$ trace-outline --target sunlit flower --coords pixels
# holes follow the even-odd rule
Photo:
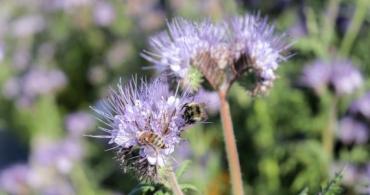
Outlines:
[[[229,20],[225,20],[218,23],[214,23],[208,19],[198,22],[189,21],[181,18],[177,18],[167,24],[168,30],[153,37],[150,41],[152,50],[145,53],[144,56],[149,61],[154,63],[159,71],[169,72],[176,76],[181,81],[187,83],[192,83],[186,81],[191,73],[192,67],[197,68],[214,88],[217,89],[224,86],[229,87],[231,83],[247,73],[247,77],[252,73],[257,81],[251,91],[254,93],[265,92],[276,78],[275,72],[279,63],[287,58],[282,54],[290,46],[285,41],[285,35],[278,35],[272,25],[268,25],[267,19],[259,16],[246,15],[241,17],[234,17]]]
[[[183,106],[192,99],[185,94],[180,97],[170,92],[169,87],[166,83],[159,78],[152,83],[148,83],[142,80],[140,85],[135,78],[127,85],[123,86],[119,83],[116,89],[111,91],[109,98],[102,103],[99,107],[94,109],[100,116],[102,121],[108,126],[106,128],[102,127],[100,128],[108,134],[93,137],[106,138],[110,139],[109,143],[114,145],[113,148],[119,148],[117,159],[121,162],[124,169],[136,172],[140,179],[149,180],[155,180],[158,176],[158,168],[164,167],[169,165],[170,155],[174,150],[176,145],[180,143],[181,139],[180,135],[186,126],[186,122],[183,116]]]
[[[187,71],[192,65],[192,61],[199,53],[210,52],[213,46],[217,46],[218,42],[223,40],[225,36],[222,28],[220,28],[212,23],[208,20],[198,23],[193,22],[180,18],[175,18],[173,21],[167,24],[168,28],[168,32],[163,32],[151,38],[150,43],[153,50],[144,55],[145,58],[157,65],[160,70],[169,69],[177,76],[182,78],[186,77]]]
[[[289,46],[285,40],[287,35],[278,35],[273,25],[268,24],[267,18],[262,18],[259,16],[246,15],[243,17],[235,17],[231,19],[230,26],[232,34],[232,47],[235,63],[234,68],[239,74],[244,71],[248,70],[255,74],[258,81],[254,89],[255,93],[263,92],[272,86],[273,82],[277,77],[275,73],[280,62],[288,58],[282,53],[287,50]]]

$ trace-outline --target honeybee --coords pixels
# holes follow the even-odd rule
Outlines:
[[[184,110],[183,115],[183,119],[184,119],[186,124],[194,124],[192,123],[203,121],[207,119],[207,115],[205,109],[205,104],[203,103],[189,102],[191,103],[186,103],[183,105],[182,110]]]
[[[151,131],[142,131],[144,132],[140,132],[140,134],[138,136],[138,141],[140,144],[152,146],[155,149],[165,149],[166,147],[166,146],[162,138],[158,135]]]

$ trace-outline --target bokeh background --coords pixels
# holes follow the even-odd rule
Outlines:
[[[211,0],[44,0],[1,0],[0,5],[0,194],[84,194],[129,194],[139,183],[131,174],[125,174],[114,159],[114,151],[104,151],[110,147],[105,140],[88,138],[82,135],[100,133],[96,129],[97,123],[89,106],[95,105],[106,96],[110,86],[115,85],[119,78],[127,79],[134,75],[153,77],[155,72],[143,68],[151,65],[140,57],[140,52],[148,47],[149,37],[165,28],[166,20],[178,15],[194,20],[209,17],[216,21],[224,17],[247,13],[259,13],[275,24],[279,32],[287,33],[294,43],[290,52],[294,55],[279,67],[279,77],[268,96],[250,97],[240,85],[234,85],[229,96],[245,186],[248,194],[315,194],[338,172],[342,172],[343,177],[340,182],[344,194],[370,194],[370,155],[369,148],[370,100],[361,104],[360,110],[351,112],[350,107],[370,89],[370,2],[366,0],[275,0],[241,0],[233,1]],[[188,194],[229,194],[230,187],[220,121],[215,100],[216,109],[210,114],[209,123],[192,127],[184,134],[188,141],[177,151],[176,158],[179,164],[189,164],[179,182],[195,186],[198,190]],[[329,59],[334,57],[350,60],[361,73],[363,81],[361,86],[344,95],[333,94],[330,85],[324,90],[313,90],[303,85],[300,79],[305,66],[318,59]],[[333,129],[333,149],[329,154],[323,145],[323,139],[331,139],[322,135],[326,128]],[[310,77],[320,79],[320,71]],[[353,120],[350,126],[342,120]],[[348,78],[344,85],[353,82]]]

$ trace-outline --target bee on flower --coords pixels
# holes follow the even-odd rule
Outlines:
[[[118,150],[116,159],[118,159],[125,171],[134,171],[140,180],[156,182],[160,179],[159,170],[171,165],[171,155],[178,144],[182,141],[181,134],[187,127],[195,122],[200,122],[206,117],[193,119],[189,115],[189,110],[185,108],[189,103],[201,105],[201,103],[194,102],[194,98],[186,93],[180,95],[179,92],[172,93],[168,85],[163,79],[159,78],[150,83],[143,80],[138,81],[134,79],[126,85],[118,84],[116,89],[112,89],[110,95],[100,106],[93,108],[96,113],[100,116],[99,119],[104,123],[106,127],[100,127],[107,135],[96,135],[92,137],[104,138],[108,138],[110,143]]]

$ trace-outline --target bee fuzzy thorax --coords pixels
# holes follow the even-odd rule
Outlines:
[[[207,115],[205,109],[205,105],[204,103],[188,102],[190,103],[185,103],[182,108],[183,112],[183,114],[182,116],[185,121],[186,124],[192,124],[198,122],[204,121],[207,119]]]

